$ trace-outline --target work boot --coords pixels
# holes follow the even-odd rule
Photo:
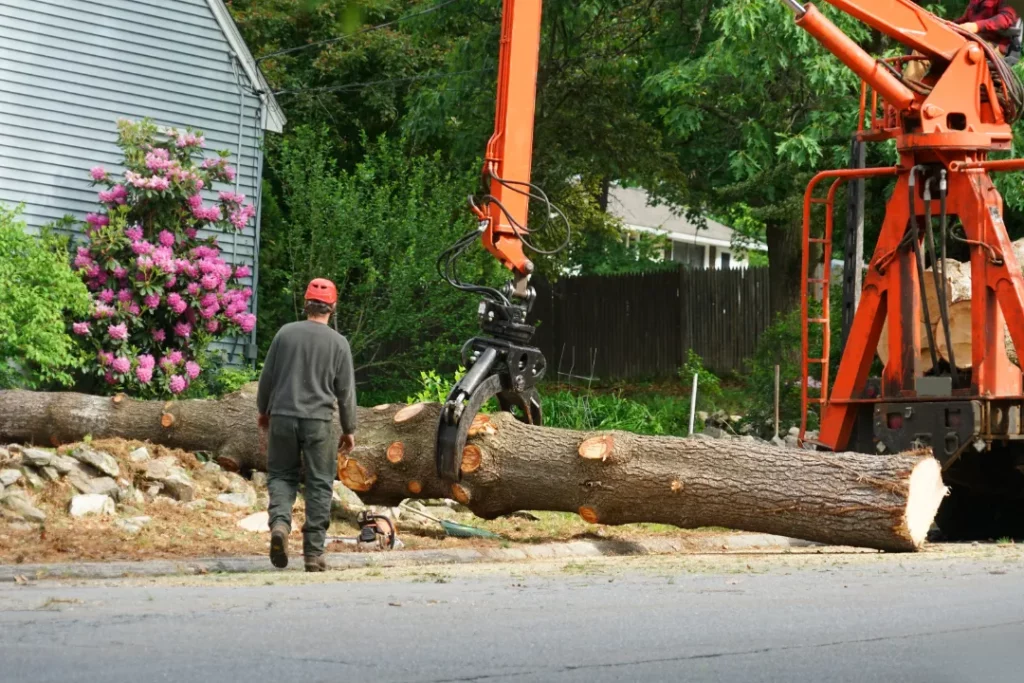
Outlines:
[[[323,555],[305,555],[304,559],[305,561],[305,572],[323,572],[327,570],[326,560]]]
[[[272,526],[271,531],[270,558],[272,563],[275,567],[283,569],[288,566],[287,543],[287,539],[290,531],[287,525],[282,522],[277,522]]]

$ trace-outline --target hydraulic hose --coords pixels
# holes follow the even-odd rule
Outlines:
[[[910,172],[908,189],[911,233],[911,240],[916,262],[921,305],[923,306],[924,319],[930,354],[934,370],[938,371],[938,358],[931,326],[930,316],[927,305],[926,295],[924,258],[921,249],[920,236],[916,212],[915,196],[916,190],[915,180],[918,169],[925,169],[919,165],[913,167]]]

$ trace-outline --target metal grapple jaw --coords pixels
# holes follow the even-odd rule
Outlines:
[[[542,425],[541,403],[535,385],[543,377],[547,363],[540,349],[527,345],[535,328],[525,324],[525,307],[507,306],[484,300],[480,310],[482,328],[492,336],[472,338],[463,348],[463,361],[468,370],[451,391],[442,407],[437,431],[436,460],[438,477],[449,482],[459,482],[462,477],[462,458],[470,428],[479,410],[492,398],[496,398],[501,410],[511,412],[524,423]]]

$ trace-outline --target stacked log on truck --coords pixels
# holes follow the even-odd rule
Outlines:
[[[970,262],[961,262],[946,258],[945,265],[945,290],[949,313],[950,337],[952,344],[952,355],[959,369],[970,369],[972,365],[972,337],[971,302],[972,294]],[[925,272],[925,304],[921,308],[921,330],[920,334],[921,350],[917,367],[926,370],[932,366],[929,340],[925,326],[930,322],[937,358],[949,364],[950,354],[940,315],[939,299],[931,267]],[[1002,327],[1006,353],[1009,362],[1019,367],[1018,356],[1001,312],[996,323]],[[883,364],[888,361],[887,331],[889,327],[885,324],[879,342],[877,352]],[[1013,243],[1014,252],[1020,262],[1024,263],[1024,238]],[[928,311],[928,320],[925,319],[925,305]]]

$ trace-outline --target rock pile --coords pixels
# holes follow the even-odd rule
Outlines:
[[[48,517],[36,500],[50,485],[72,492],[64,512],[72,518],[112,517],[121,513],[129,515],[115,522],[115,527],[136,534],[151,518],[137,513],[146,505],[155,502],[186,505],[191,509],[201,509],[207,502],[198,495],[202,486],[219,501],[235,508],[253,508],[262,500],[253,484],[237,473],[223,471],[216,463],[205,463],[191,471],[179,457],[170,454],[154,458],[146,447],[138,447],[119,460],[109,453],[86,444],[76,444],[56,451],[19,445],[0,446],[0,519],[16,524],[43,523]]]

